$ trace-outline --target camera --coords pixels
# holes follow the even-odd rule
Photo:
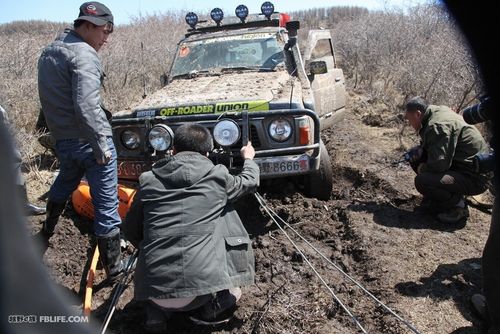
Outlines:
[[[461,112],[465,122],[469,124],[475,124],[487,121],[492,119],[494,111],[493,102],[489,96],[485,95],[480,98],[480,103],[474,105],[466,108]],[[496,161],[494,152],[487,153],[480,153],[473,157],[473,163],[475,172],[482,174],[486,174],[494,171]]]
[[[492,119],[493,115],[493,109],[494,111],[492,99],[488,96],[484,96],[480,98],[480,103],[474,105],[469,107],[465,108],[461,113],[466,123],[471,124],[475,124],[487,121]]]

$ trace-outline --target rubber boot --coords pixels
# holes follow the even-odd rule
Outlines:
[[[117,233],[112,236],[108,237],[97,237],[97,242],[99,249],[101,262],[107,274],[108,278],[113,278],[120,274],[124,269],[125,265],[121,258],[120,233]]]
[[[46,207],[46,219],[43,223],[42,232],[48,239],[54,234],[54,230],[60,216],[64,210],[65,206],[66,206],[66,202],[60,203],[49,200]]]

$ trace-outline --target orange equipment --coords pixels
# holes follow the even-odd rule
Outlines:
[[[87,277],[87,281],[85,294],[84,301],[83,315],[87,315],[86,316],[90,315],[91,311],[92,297],[93,285],[97,264],[99,257],[99,250],[97,245],[96,245]]]
[[[79,215],[86,217],[92,220],[94,219],[94,209],[90,193],[90,187],[86,181],[81,181],[81,182],[77,189],[73,192],[72,197],[72,203],[75,210]],[[136,189],[126,187],[120,184],[118,186],[118,196],[119,204],[118,211],[120,216],[123,220],[131,205],[133,201],[133,198],[136,192]]]

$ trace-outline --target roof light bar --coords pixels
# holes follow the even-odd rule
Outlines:
[[[192,28],[195,29],[196,25],[198,22],[198,16],[194,12],[190,12],[186,14],[185,19],[186,23]]]
[[[220,24],[224,16],[224,15],[223,11],[219,8],[215,8],[211,11],[210,15],[212,19],[217,25],[218,26],[220,26]]]
[[[247,6],[243,5],[239,5],[235,10],[235,12],[236,16],[240,19],[242,23],[244,23],[246,18],[248,17],[249,11]]]
[[[267,1],[261,5],[261,11],[264,16],[269,20],[270,20],[271,16],[274,12],[274,6],[271,2]]]

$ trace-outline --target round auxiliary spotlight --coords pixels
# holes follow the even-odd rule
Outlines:
[[[213,21],[219,26],[224,16],[224,15],[223,11],[219,8],[215,8],[211,11],[210,15]]]
[[[244,5],[238,5],[235,11],[236,16],[243,22],[244,22],[248,15],[249,14],[248,7]]]
[[[190,12],[186,14],[185,19],[186,23],[192,28],[195,29],[195,27],[198,22],[198,16],[194,12]]]
[[[271,2],[267,1],[261,5],[261,10],[262,14],[266,16],[267,19],[270,19],[271,16],[274,12],[274,6]]]
[[[223,119],[216,124],[213,130],[213,138],[219,145],[224,147],[228,147],[234,144],[239,140],[240,136],[240,129],[236,122],[232,120],[228,119]]]
[[[174,134],[170,127],[166,125],[162,124],[157,125],[153,126],[148,135],[149,145],[150,143],[151,147],[157,151],[163,152],[171,148],[173,142]]]

